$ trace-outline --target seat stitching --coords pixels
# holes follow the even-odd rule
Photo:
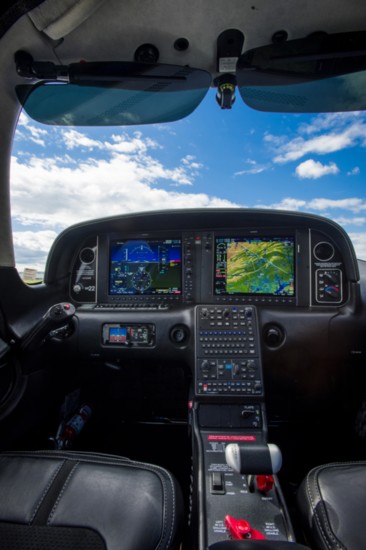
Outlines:
[[[50,525],[52,518],[54,515],[56,511],[56,509],[65,491],[79,464],[79,462],[76,462],[68,476],[58,496],[50,513],[48,517],[47,524],[48,525]]]
[[[162,542],[164,538],[167,526],[168,520],[167,494],[168,492],[166,489],[166,479],[160,475],[160,472],[156,472],[159,476],[161,482],[163,486],[164,502],[164,508],[163,531],[158,544],[156,548],[157,550],[161,548]],[[172,502],[173,513],[171,526],[170,531],[168,538],[167,545],[169,546],[172,540],[174,528],[175,512],[175,494],[174,483],[172,477],[169,472],[166,471],[169,479],[173,495]]]
[[[317,524],[326,545],[331,550],[332,550],[332,547],[327,539],[327,534],[336,547],[341,550],[346,550],[342,543],[337,539],[332,530],[330,524],[326,510],[321,494],[318,480],[320,472],[330,467],[338,466],[339,465],[344,466],[344,463],[332,463],[320,467],[314,468],[307,476],[307,483],[306,483],[308,495]],[[310,485],[310,477],[314,475],[314,488],[316,493],[319,498],[319,504],[317,508],[315,503],[312,497],[312,489]],[[320,510],[326,530],[325,532],[322,525],[320,514],[318,513],[318,509]]]
[[[54,473],[51,477],[40,498],[30,519],[29,524],[30,525],[32,524],[42,503],[54,481],[65,462],[65,460],[63,460],[57,468]]]

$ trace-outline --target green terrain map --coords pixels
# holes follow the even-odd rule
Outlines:
[[[293,247],[286,244],[282,241],[257,241],[235,242],[228,244],[227,251],[227,262],[226,289],[228,293],[237,293],[283,295],[294,296],[294,288],[293,283],[294,279],[293,264]]]

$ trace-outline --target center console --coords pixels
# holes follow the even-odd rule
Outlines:
[[[195,444],[199,473],[197,478],[200,516],[200,547],[205,548],[220,541],[231,540],[265,539],[269,541],[294,541],[294,535],[276,472],[260,463],[260,456],[267,447],[267,433],[257,308],[251,305],[208,305],[196,306],[195,395],[192,412]],[[227,452],[233,444],[237,444],[245,456],[249,456],[242,468],[236,471],[227,460]]]

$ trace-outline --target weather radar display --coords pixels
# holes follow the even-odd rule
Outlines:
[[[134,239],[125,241],[112,241],[110,249],[110,286],[109,291],[110,295],[166,294],[170,295],[181,294],[181,239],[147,240],[140,240]]]
[[[294,251],[294,237],[223,238],[218,237],[216,241],[215,284],[215,294],[232,295],[236,294],[282,296],[295,296]]]

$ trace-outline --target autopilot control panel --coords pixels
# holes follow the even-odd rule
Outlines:
[[[224,307],[208,305],[204,305],[196,307],[196,378],[195,391],[197,396],[211,395],[244,396],[263,396],[263,384],[256,308],[252,306],[225,305]]]

